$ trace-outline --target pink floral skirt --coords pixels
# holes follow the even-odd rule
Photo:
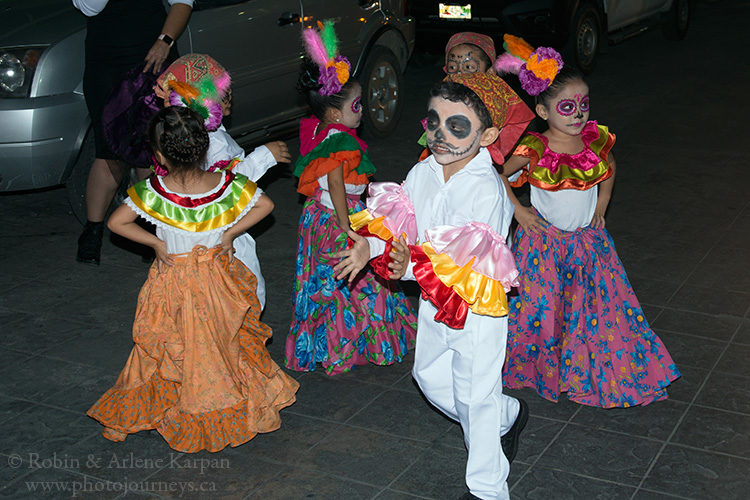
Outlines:
[[[611,237],[605,229],[582,228],[574,232],[565,232],[551,225],[543,235],[528,234],[519,227],[515,236],[514,255],[520,271],[519,295],[510,299],[508,346],[502,384],[508,388],[532,387],[544,398],[556,402],[562,392],[566,392],[569,399],[581,404],[608,408],[642,405],[667,398],[666,387],[681,375],[660,339],[649,326],[617,254]]]
[[[333,268],[339,261],[332,255],[346,248],[347,236],[338,227],[334,219],[334,212],[320,203],[320,191],[306,201],[299,223],[297,256],[294,287],[292,320],[285,348],[285,363],[288,368],[300,371],[313,371],[319,362],[328,375],[349,371],[353,366],[367,364],[388,365],[401,360],[415,344],[417,319],[409,301],[394,282],[381,279],[367,266],[351,284],[334,278]],[[364,206],[358,198],[353,196],[347,199],[350,213],[362,210]]]

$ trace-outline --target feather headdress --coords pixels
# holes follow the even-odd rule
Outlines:
[[[215,77],[207,75],[194,84],[170,79],[166,84],[170,91],[169,98],[170,105],[188,107],[197,112],[204,120],[204,125],[208,131],[214,131],[221,125],[223,114],[221,103],[228,93],[231,83],[229,73],[225,72]]]
[[[493,66],[498,74],[514,73],[518,75],[523,89],[530,95],[538,95],[548,88],[564,65],[561,55],[551,47],[540,47],[536,50],[523,39],[505,33],[503,46],[506,52],[499,57]]]
[[[318,21],[318,29],[310,28],[303,30],[303,38],[307,55],[319,68],[319,76],[317,82],[320,86],[318,92],[322,95],[332,95],[337,94],[350,78],[351,66],[347,58],[338,54],[338,39],[334,30],[332,19],[322,22]]]

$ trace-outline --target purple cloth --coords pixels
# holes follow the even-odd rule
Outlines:
[[[143,64],[132,68],[113,89],[108,98],[103,111],[103,126],[105,137],[113,152],[123,161],[140,168],[148,168],[151,164],[151,154],[147,141],[147,131],[149,122],[162,106],[161,100],[154,94],[153,88],[158,77],[151,72],[142,72]]]

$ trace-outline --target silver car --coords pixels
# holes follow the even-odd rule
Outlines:
[[[295,88],[302,50],[300,32],[301,26],[313,26],[318,20],[335,19],[341,52],[353,62],[354,74],[363,85],[364,127],[369,134],[384,136],[391,132],[399,119],[402,105],[403,72],[414,47],[414,22],[405,13],[404,0],[249,0],[197,0],[187,28],[178,41],[179,53],[197,52],[210,54],[232,73],[233,105],[229,131],[241,142],[255,142],[293,126],[307,111]],[[71,0],[5,0],[0,7],[0,191],[28,190],[66,183],[73,210],[79,218],[83,215],[85,182],[94,153],[90,122],[82,91],[86,18],[72,7]]]

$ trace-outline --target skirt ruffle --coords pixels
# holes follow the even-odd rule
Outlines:
[[[514,256],[521,272],[519,294],[510,300],[508,347],[503,377],[503,387],[516,389],[527,387],[535,389],[541,397],[556,402],[564,391],[570,399],[581,404],[606,408],[644,405],[667,398],[666,387],[681,375],[662,342],[650,327],[629,282],[610,235],[605,229],[582,228],[574,232],[564,232],[551,225],[541,236],[527,233],[519,227],[515,236]]]
[[[120,442],[129,434],[148,429],[156,429],[173,449],[183,452],[218,451],[227,446],[237,446],[251,440],[257,433],[274,431],[280,427],[279,410],[294,403],[298,384],[275,364],[266,350],[265,343],[271,336],[270,327],[258,321],[260,306],[255,296],[256,278],[237,258],[230,264],[225,256],[216,256],[217,251],[197,247],[190,254],[176,258],[175,266],[160,274],[154,265],[140,294],[133,331],[136,344],[116,383],[89,409],[88,414],[105,425],[104,437]]]
[[[319,362],[327,374],[333,375],[351,370],[353,366],[366,364],[387,365],[400,361],[415,344],[417,320],[409,301],[394,283],[380,278],[367,267],[351,284],[333,277],[333,267],[339,260],[332,255],[347,247],[347,236],[335,225],[333,211],[325,207],[316,196],[307,200],[300,217],[291,327],[286,342],[285,364],[288,368],[300,371],[313,371]],[[364,209],[364,205],[354,197],[348,197],[350,213]]]

